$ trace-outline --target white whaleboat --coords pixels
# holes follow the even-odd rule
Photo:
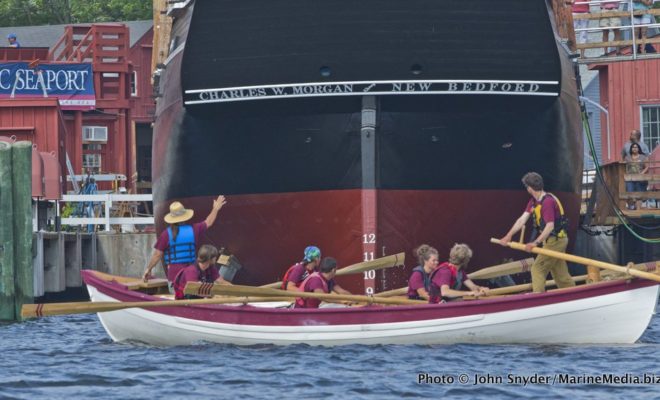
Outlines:
[[[632,343],[638,340],[648,326],[655,311],[659,292],[658,282],[632,278],[608,281],[538,294],[524,294],[441,304],[393,306],[372,305],[361,307],[306,309],[273,308],[248,305],[199,305],[125,309],[99,313],[100,322],[114,341],[137,341],[157,345],[185,345],[203,341],[244,345],[269,344],[279,345],[302,344],[327,346],[357,344],[541,343],[549,344]],[[101,279],[92,271],[82,271],[92,302],[116,302],[157,301],[162,299],[128,289],[120,283]]]

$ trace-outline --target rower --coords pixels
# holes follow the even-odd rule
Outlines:
[[[419,265],[413,269],[412,273],[409,279],[409,283],[407,295],[409,299],[422,300],[426,300],[429,298],[430,280],[430,274],[438,267],[438,253],[436,249],[426,244],[421,244],[415,251],[418,258]]]
[[[329,293],[334,292],[340,294],[345,294],[350,295],[350,292],[340,287],[334,280],[337,269],[337,262],[333,257],[325,257],[320,264],[319,271],[310,274],[302,283],[298,289],[300,291],[318,293]],[[318,308],[321,301],[314,298],[297,298],[295,304],[295,308]]]
[[[432,272],[430,280],[429,303],[439,303],[443,300],[448,300],[466,295],[472,295],[476,297],[488,294],[489,288],[480,286],[468,279],[464,271],[473,255],[472,250],[465,244],[455,244],[450,251],[449,261],[441,264],[436,270]],[[470,289],[469,291],[460,290],[463,285]]]
[[[564,253],[568,245],[567,221],[562,204],[557,197],[544,191],[544,182],[542,176],[534,171],[523,175],[522,182],[531,197],[528,202],[523,213],[516,221],[505,236],[500,239],[500,244],[506,247],[511,241],[514,234],[521,230],[532,215],[538,235],[534,240],[525,245],[526,251],[531,252],[532,248],[541,245],[546,249]],[[574,287],[575,283],[569,273],[566,261],[545,255],[539,254],[535,259],[530,271],[532,280],[533,292],[538,293],[545,292],[545,281],[549,271],[559,288]]]
[[[312,273],[318,269],[321,257],[321,252],[319,248],[315,246],[307,246],[304,251],[304,256],[303,260],[291,266],[286,272],[282,280],[281,290],[298,291],[298,288],[303,281]]]
[[[201,298],[193,295],[184,295],[184,289],[187,282],[199,282],[206,283],[231,284],[223,279],[216,264],[218,256],[218,249],[211,245],[202,245],[197,256],[196,262],[180,270],[173,281],[173,286],[175,294],[175,300]]]

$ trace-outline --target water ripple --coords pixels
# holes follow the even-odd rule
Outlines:
[[[423,346],[348,346],[328,348],[299,345],[284,347],[265,345],[244,347],[201,343],[192,346],[160,347],[137,343],[115,343],[110,340],[95,316],[80,315],[45,318],[21,323],[0,323],[0,342],[3,346],[3,360],[0,369],[0,399],[59,399],[82,398],[109,399],[123,398],[152,400],[156,397],[183,398],[227,398],[231,397],[268,398],[316,398],[341,394],[352,399],[434,398],[446,396],[461,399],[485,398],[491,400],[515,398],[546,398],[550,392],[553,399],[577,399],[657,398],[658,386],[649,384],[509,384],[506,378],[511,374],[520,377],[562,374],[581,376],[655,374],[660,363],[660,319],[656,317],[638,344],[631,345],[589,346],[554,345],[474,345],[470,344]],[[418,373],[453,378],[453,383],[418,383]],[[475,376],[498,379],[502,382],[473,384]],[[464,385],[456,381],[462,373],[471,379]]]

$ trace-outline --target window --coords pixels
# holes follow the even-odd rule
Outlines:
[[[82,132],[82,136],[83,142],[107,142],[108,133],[107,132],[107,127],[101,126],[83,126]]]
[[[132,73],[130,82],[131,96],[136,97],[138,96],[138,81],[137,83],[138,78],[137,71],[133,71]]]
[[[641,129],[644,143],[648,146],[649,150],[652,151],[660,144],[660,106],[644,106],[642,109],[642,123]]]
[[[94,171],[95,172],[97,172],[101,170],[101,154],[83,154],[83,167],[85,170],[90,169]]]

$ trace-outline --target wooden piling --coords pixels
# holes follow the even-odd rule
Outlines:
[[[15,320],[16,316],[14,281],[14,265],[12,201],[12,176],[11,171],[12,157],[11,144],[6,142],[0,142],[0,222],[0,264],[0,320]]]
[[[20,316],[21,305],[32,303],[34,298],[34,285],[32,255],[32,206],[31,202],[32,172],[31,164],[32,158],[32,143],[27,141],[20,141],[13,144],[12,148],[13,210],[14,266],[15,316]]]

